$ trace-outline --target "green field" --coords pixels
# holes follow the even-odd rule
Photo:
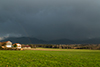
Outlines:
[[[64,49],[66,50],[56,51],[49,51],[33,50],[26,50],[22,51],[8,50],[0,50],[0,67],[100,67],[100,50],[70,50]]]

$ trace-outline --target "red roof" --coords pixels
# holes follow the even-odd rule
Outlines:
[[[29,45],[25,45],[24,47],[31,47]]]

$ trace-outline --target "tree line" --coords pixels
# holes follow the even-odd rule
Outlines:
[[[24,45],[28,45],[33,48],[39,48],[37,47],[46,48],[52,48],[65,49],[87,49],[96,50],[100,50],[100,44],[22,44],[22,47],[24,47]]]

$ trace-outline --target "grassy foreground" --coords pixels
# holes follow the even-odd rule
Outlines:
[[[0,67],[100,67],[100,51],[98,50],[66,50],[66,48],[63,52],[63,50],[59,51],[49,51],[33,50],[26,50],[22,51],[6,50],[0,50]]]

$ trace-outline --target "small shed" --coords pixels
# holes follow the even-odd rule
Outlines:
[[[32,48],[28,45],[26,45],[22,48]]]

